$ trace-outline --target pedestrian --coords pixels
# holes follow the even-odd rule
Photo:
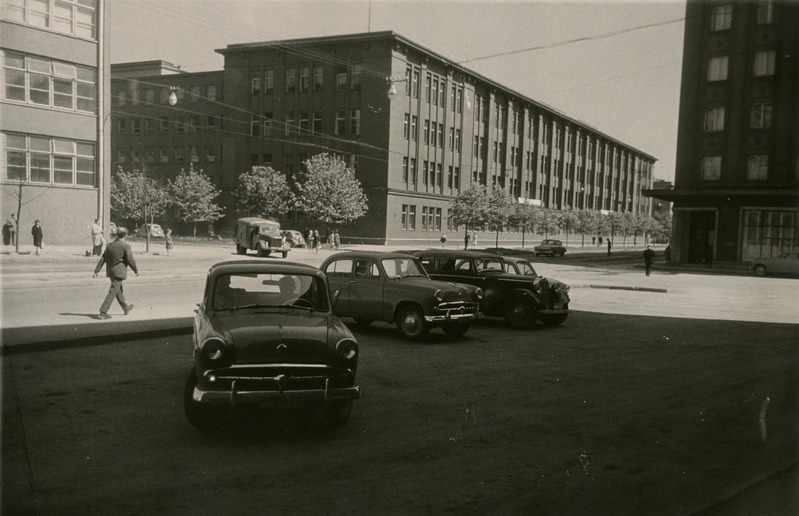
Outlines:
[[[31,233],[33,237],[33,244],[35,248],[35,254],[38,255],[42,252],[43,248],[43,232],[42,228],[38,219],[36,219],[34,225],[31,230]]]
[[[337,251],[340,245],[340,236],[338,230],[334,230],[333,237],[334,235],[334,249]]]
[[[127,276],[127,267],[130,267],[137,276],[139,275],[137,266],[130,246],[125,240],[128,230],[123,227],[118,227],[116,239],[107,246],[95,268],[93,278],[95,278],[105,263],[106,269],[106,276],[110,278],[111,285],[107,295],[100,308],[98,319],[108,319],[112,317],[107,313],[114,299],[118,301],[126,316],[133,308],[133,304],[127,304],[124,296],[123,283]]]
[[[667,263],[669,263],[671,262],[670,257],[671,259],[671,253],[670,244],[667,244],[667,245],[664,251],[664,257]]]
[[[596,236],[592,237],[592,246],[595,246],[596,244],[596,237],[594,237]]]
[[[102,256],[102,249],[105,242],[102,226],[99,223],[99,219],[95,219],[91,227],[92,243],[92,247],[93,245],[91,256]]]
[[[612,246],[612,242],[610,238],[608,238],[607,241],[607,252],[608,256],[611,256],[612,254],[611,250]]]
[[[645,263],[645,268],[646,276],[650,276],[651,271],[655,254],[654,250],[653,250],[651,245],[647,245],[647,249],[643,251],[643,256]]]
[[[315,254],[318,254],[318,251],[320,243],[320,235],[318,231],[319,230],[314,230],[313,233],[313,250]]]
[[[468,233],[469,232],[466,232],[464,238],[464,250],[467,250],[469,246],[470,236]]]
[[[171,256],[171,254],[173,247],[172,231],[170,227],[166,230],[165,239],[166,250],[167,256]]]
[[[308,235],[306,240],[306,244],[309,251],[309,252],[313,252],[314,244],[314,230],[310,229],[308,231]]]
[[[472,248],[476,248],[477,246],[477,234],[475,231],[472,235],[471,240]]]
[[[17,220],[15,214],[11,213],[4,225],[3,232],[3,239],[5,245],[15,245],[16,243]]]
[[[599,236],[598,239],[598,246],[601,246],[603,243],[603,237]]]

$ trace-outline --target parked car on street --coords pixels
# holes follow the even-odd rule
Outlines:
[[[280,253],[283,258],[287,257],[290,247],[285,236],[281,232],[279,223],[273,220],[254,217],[247,217],[238,219],[234,235],[234,241],[237,253],[243,256],[249,250],[256,250],[258,257],[267,257],[273,253]]]
[[[290,247],[297,248],[297,247],[304,248],[306,244],[305,240],[301,232],[296,230],[282,230],[283,235],[286,237],[286,241]]]
[[[558,256],[562,257],[565,255],[566,249],[561,240],[549,239],[545,239],[538,245],[533,248],[536,256],[546,255],[547,256]]]
[[[325,275],[314,266],[285,262],[236,261],[220,262],[209,269],[202,301],[198,306],[194,320],[194,364],[186,380],[184,392],[184,410],[188,421],[198,429],[206,430],[219,425],[228,411],[235,406],[246,405],[270,409],[296,409],[321,407],[329,424],[334,427],[348,421],[353,401],[361,395],[356,381],[359,347],[351,332],[332,312],[330,295]]]
[[[757,258],[751,261],[750,268],[759,276],[764,276],[768,274],[799,274],[799,251],[784,251],[777,257],[773,257],[769,258],[765,257]]]
[[[505,272],[512,274],[535,277],[537,274],[532,263],[528,260],[523,258],[510,256],[502,256],[503,260],[505,263]]]
[[[409,340],[421,340],[431,328],[441,327],[448,335],[461,336],[467,332],[471,324],[478,316],[481,289],[468,285],[431,280],[415,257],[398,253],[366,252],[345,252],[331,255],[319,267],[327,276],[331,289],[339,294],[333,309],[336,316],[353,318],[358,324],[367,325],[374,321],[393,322],[403,337]]]
[[[488,253],[477,251],[425,250],[414,253],[432,279],[465,283],[480,287],[484,291],[479,310],[487,315],[503,316],[510,326],[516,328],[531,328],[538,319],[545,325],[553,326],[565,321],[569,313],[569,286],[559,281],[535,275],[507,273],[508,266],[503,257]]]
[[[163,230],[159,224],[151,224],[147,223],[142,227],[137,227],[134,231],[134,236],[143,238],[146,236],[146,232],[149,231],[150,238],[166,238]]]

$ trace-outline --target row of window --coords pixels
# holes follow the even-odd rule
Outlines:
[[[723,31],[731,29],[733,21],[733,4],[725,4],[712,7],[710,19],[710,30],[714,32]],[[758,25],[769,24],[773,23],[774,0],[757,0],[757,13],[756,20]]]
[[[210,130],[215,130],[222,127],[223,117],[210,115],[206,116],[192,115],[188,117],[178,116],[174,117],[144,118],[135,117],[130,119],[126,118],[117,118],[116,123],[116,130],[120,133],[125,133],[129,131],[133,134],[138,134],[143,131],[147,133],[162,132],[169,132],[170,126],[174,126],[174,130],[179,133],[186,132],[195,132],[201,129]]]
[[[753,77],[766,77],[773,76],[775,72],[775,62],[776,54],[774,50],[755,51],[753,66]],[[727,81],[729,74],[729,56],[717,56],[709,58],[707,69],[707,81],[712,82]]]
[[[89,39],[96,40],[97,14],[97,0],[2,0],[2,19],[18,22],[37,27]]]
[[[125,89],[118,90],[114,95],[118,107],[129,105],[136,106],[140,104],[151,105],[156,105],[156,93],[158,96],[158,103],[165,105],[169,103],[169,97],[174,90],[179,103],[186,102],[196,102],[203,101],[214,102],[218,100],[218,89],[216,84],[209,84],[203,86],[199,85],[180,87],[173,90],[169,87],[165,86],[157,88],[151,88],[143,89],[133,88],[129,90]],[[204,86],[205,91],[205,96],[202,95]],[[220,95],[219,100],[222,100]]]
[[[424,95],[424,101],[431,105],[444,107],[447,105],[446,92],[446,78],[428,71],[425,78]],[[421,92],[420,69],[412,65],[406,66],[405,78],[402,80],[405,84],[405,94],[414,98],[419,98]],[[450,87],[450,97],[449,109],[462,114],[465,99],[468,105],[468,99],[463,86],[453,83]]]
[[[274,136],[277,124],[282,125],[282,132],[284,136],[323,134],[323,111],[313,112],[286,112],[285,117],[285,122],[279,122],[273,118],[273,113],[266,113],[262,116],[256,115],[251,115],[250,136]],[[360,109],[347,110],[339,110],[335,112],[334,136],[360,135]]]
[[[422,161],[422,177],[420,185],[441,188],[443,184],[443,164],[426,161]],[[403,157],[402,166],[402,181],[406,186],[417,184],[417,160],[414,158]],[[448,189],[460,190],[461,179],[460,176],[460,168],[450,165],[448,168],[447,180],[446,184]]]
[[[442,208],[422,206],[420,211],[421,219],[421,231],[441,231],[442,227],[442,218],[444,212]],[[402,204],[402,208],[400,225],[402,230],[415,231],[417,226],[417,205]],[[452,225],[451,215],[447,217],[447,231],[457,230],[457,226]]]
[[[747,168],[746,179],[753,181],[762,181],[768,179],[768,173],[769,159],[768,155],[749,155],[747,161]],[[704,156],[701,162],[701,179],[705,181],[716,181],[720,180],[722,171],[722,156]]]
[[[6,167],[4,179],[10,181],[29,181],[36,184],[95,187],[96,183],[96,145],[90,142],[45,136],[13,133],[3,133]]]
[[[771,127],[772,107],[772,103],[755,103],[751,105],[749,120],[749,129],[767,129]],[[704,122],[704,132],[719,132],[725,130],[725,117],[726,111],[725,106],[713,106],[705,109]]]
[[[97,88],[96,69],[62,61],[5,51],[3,57],[3,79],[5,100],[65,110],[92,113],[96,113],[96,102]]]
[[[324,65],[304,65],[296,67],[288,67],[284,70],[282,90],[285,93],[306,93],[310,91],[322,91],[324,84]],[[355,64],[350,67],[339,67],[336,72],[336,90],[341,91],[349,89],[358,92],[361,88],[362,68],[360,64]],[[252,95],[264,94],[269,95],[275,92],[276,84],[275,80],[276,76],[274,68],[268,68],[263,71],[251,71],[250,89]]]
[[[118,164],[124,164],[128,162],[137,163],[143,162],[153,163],[157,162],[162,163],[171,163],[169,162],[181,163],[187,161],[193,163],[199,163],[202,157],[205,163],[213,163],[217,162],[218,150],[217,146],[182,146],[166,147],[162,146],[157,148],[149,147],[143,150],[117,148],[115,159]]]

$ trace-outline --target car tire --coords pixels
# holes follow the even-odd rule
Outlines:
[[[487,307],[495,306],[498,302],[502,299],[503,295],[502,285],[495,281],[486,284],[483,288],[483,297],[481,301],[481,304]]]
[[[346,424],[350,416],[352,406],[352,402],[351,398],[346,400],[333,400],[326,403],[324,407],[324,415],[329,427],[332,428],[338,427]]]
[[[237,254],[241,255],[245,255],[248,248],[238,245],[237,244],[236,249]]]
[[[547,326],[555,326],[559,325],[565,321],[568,317],[568,313],[563,313],[559,314],[544,314],[538,317],[542,323]]]
[[[519,329],[525,329],[533,327],[537,318],[537,310],[532,302],[520,297],[508,300],[504,309],[504,317],[506,321],[512,328]]]
[[[258,246],[257,249],[257,256],[260,257],[264,257],[268,256],[268,253],[260,246]]]
[[[460,337],[467,333],[471,325],[468,323],[448,323],[442,326],[442,328],[445,333],[450,336],[456,337]]]
[[[186,417],[190,424],[202,432],[210,431],[218,427],[226,414],[228,410],[222,407],[215,407],[196,402],[193,398],[193,392],[197,384],[197,378],[195,370],[191,368],[184,387],[184,410]]]
[[[413,341],[421,340],[427,333],[429,329],[422,312],[416,307],[404,308],[398,313],[396,324],[398,330],[406,340]]]
[[[764,276],[768,273],[767,272],[766,266],[762,264],[759,264],[754,267],[754,272],[759,276]]]
[[[282,258],[286,259],[288,255],[288,251],[283,251],[282,254]]]
[[[562,259],[565,255],[565,251],[563,251],[559,253],[559,254]]]
[[[357,325],[362,326],[368,326],[374,321],[371,319],[361,318],[359,317],[354,317],[353,319]]]

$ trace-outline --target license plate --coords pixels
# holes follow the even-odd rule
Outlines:
[[[304,397],[300,395],[284,394],[285,395],[263,397],[260,402],[260,406],[263,408],[300,408],[304,407]]]

